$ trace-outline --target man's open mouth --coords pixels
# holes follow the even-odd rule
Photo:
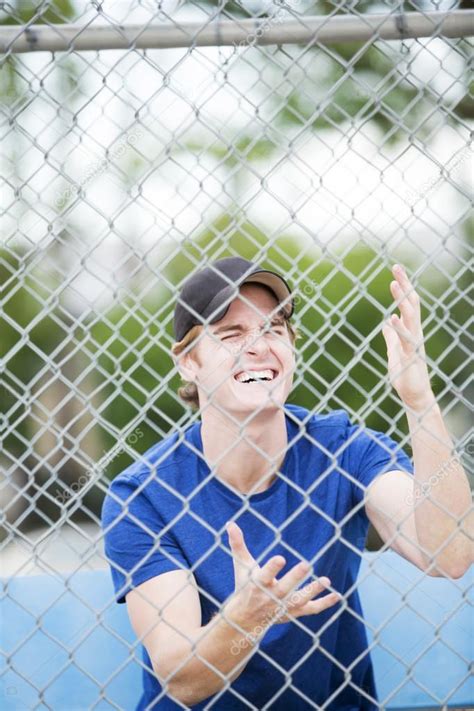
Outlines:
[[[278,375],[278,371],[271,369],[260,370],[242,371],[236,374],[234,378],[237,382],[246,384],[250,383],[261,382],[270,382],[275,379]]]

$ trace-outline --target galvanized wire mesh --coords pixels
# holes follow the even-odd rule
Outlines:
[[[321,413],[343,407],[355,422],[382,430],[409,448],[404,412],[387,381],[385,351],[379,327],[391,308],[387,268],[396,260],[406,263],[422,300],[424,334],[434,390],[462,455],[468,454],[472,343],[469,339],[471,148],[472,108],[468,76],[470,14],[454,36],[443,34],[443,22],[464,10],[463,3],[334,2],[184,3],[131,2],[78,4],[61,0],[54,3],[2,3],[0,35],[6,53],[1,62],[2,153],[1,304],[1,463],[4,560],[8,561],[8,578],[39,571],[60,578],[72,565],[45,554],[43,543],[58,539],[74,562],[74,572],[105,565],[99,509],[111,478],[160,439],[189,422],[190,415],[177,396],[179,377],[170,357],[172,309],[181,283],[192,270],[228,254],[239,254],[283,273],[294,287],[297,306],[298,368],[291,400]],[[76,49],[75,39],[99,26],[111,31],[119,49],[103,49],[91,33],[88,49]],[[54,53],[34,45],[41,29],[51,31],[68,49]],[[369,19],[378,12],[392,20],[402,39],[387,39]],[[408,39],[411,11],[429,21],[427,36]],[[369,37],[339,34],[341,17],[357,21]],[[166,46],[172,28],[181,34],[181,48],[156,49],[157,36]],[[59,671],[40,684],[33,683],[41,702]],[[202,48],[199,38],[211,26],[217,38]],[[105,622],[100,617],[81,631],[85,638]],[[12,670],[25,639],[8,652]],[[325,37],[314,32],[313,18],[322,16]],[[235,40],[218,40],[231,22]],[[311,35],[291,43],[295,27]],[[137,40],[147,30],[150,43],[144,50]],[[79,666],[72,644],[67,663]],[[449,697],[432,699],[435,705],[449,704]],[[92,678],[107,701],[107,688]],[[418,658],[433,644],[429,637]],[[443,640],[443,627],[432,632]],[[139,643],[130,652],[139,657]]]

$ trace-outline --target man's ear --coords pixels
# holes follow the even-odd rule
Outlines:
[[[180,354],[174,357],[175,363],[182,378],[184,380],[188,382],[196,382],[197,371],[199,366],[195,359],[192,355],[190,351],[186,353]]]

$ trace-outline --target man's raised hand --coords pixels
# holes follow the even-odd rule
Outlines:
[[[395,278],[390,285],[391,294],[399,308],[400,315],[393,314],[383,327],[382,332],[387,346],[388,370],[391,383],[397,392],[402,402],[412,410],[425,409],[431,405],[435,400],[431,386],[428,372],[421,321],[420,300],[403,267],[399,265],[394,265],[392,272]]]
[[[243,629],[250,632],[259,626],[263,630],[276,623],[286,622],[292,619],[306,615],[318,614],[341,600],[339,593],[331,593],[317,599],[313,599],[330,585],[330,580],[326,576],[313,581],[299,589],[295,589],[308,575],[310,567],[306,562],[299,563],[280,578],[276,577],[286,564],[285,558],[280,555],[273,556],[261,568],[247,548],[242,531],[234,521],[226,526],[233,558],[235,591],[226,604],[226,614]]]

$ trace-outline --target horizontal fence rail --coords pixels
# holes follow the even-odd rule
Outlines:
[[[142,49],[175,48],[181,47],[230,46],[247,41],[249,36],[255,37],[254,43],[262,45],[309,44],[327,44],[337,42],[367,41],[375,36],[379,39],[396,40],[441,36],[452,38],[473,36],[474,32],[474,10],[446,12],[376,14],[353,17],[347,16],[317,17],[305,16],[299,19],[281,22],[278,27],[272,26],[272,18],[232,20],[221,20],[219,15],[203,23],[164,23],[151,26],[95,26],[57,25],[53,27],[34,25],[20,29],[16,27],[0,27],[0,51],[19,53],[41,51],[77,51],[133,48]]]

